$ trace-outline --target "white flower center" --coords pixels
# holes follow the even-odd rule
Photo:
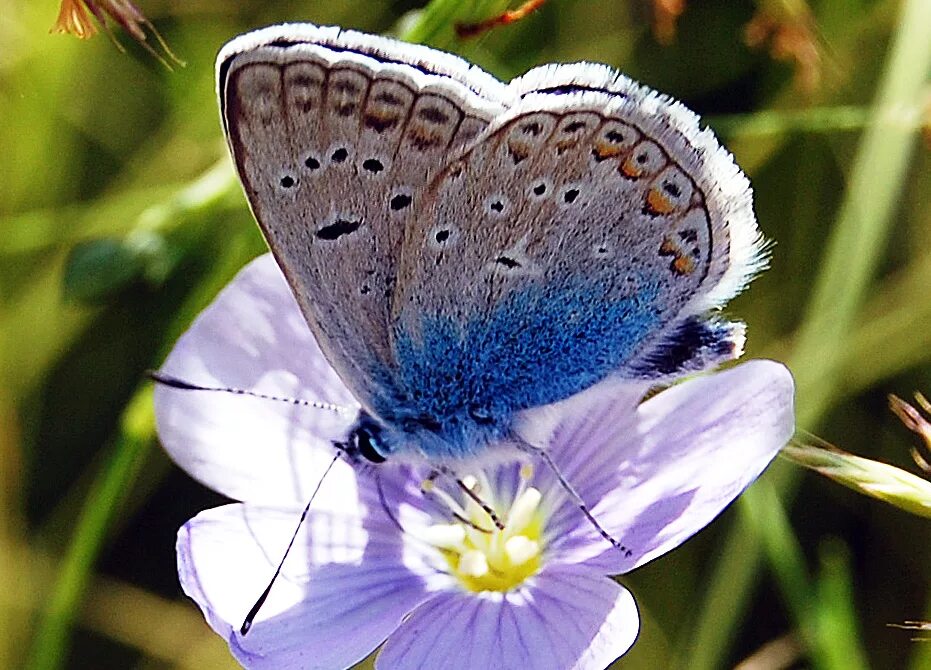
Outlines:
[[[521,484],[509,507],[503,511],[495,506],[495,492],[484,476],[463,478],[462,482],[481,502],[465,494],[461,503],[442,489],[437,488],[432,480],[425,481],[422,486],[424,493],[438,498],[450,509],[456,522],[436,524],[428,528],[425,539],[436,547],[447,561],[452,573],[466,590],[473,592],[511,590],[536,573],[541,566],[543,517],[540,507],[542,497],[540,491],[527,485],[533,470],[528,465],[521,468]],[[497,528],[484,505],[495,510],[504,529]]]

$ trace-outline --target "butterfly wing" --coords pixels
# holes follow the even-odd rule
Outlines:
[[[223,122],[230,150],[253,212],[318,341],[333,366],[366,409],[397,402],[389,328],[398,260],[405,229],[411,226],[421,193],[449,157],[468,144],[503,110],[510,91],[493,77],[457,58],[434,50],[335,28],[298,24],[272,27],[239,37],[224,47],[217,61],[218,87]]]
[[[480,139],[434,179],[404,242],[393,320],[394,351],[404,383],[428,415],[452,416],[457,404],[472,403],[472,414],[500,419],[516,411],[560,400],[609,377],[658,379],[740,355],[743,327],[708,317],[708,312],[734,295],[761,265],[760,242],[747,181],[709,131],[700,131],[696,115],[604,67],[584,64],[536,69],[509,85],[519,101],[493,122]]]

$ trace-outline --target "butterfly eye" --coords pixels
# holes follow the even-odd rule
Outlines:
[[[355,429],[351,437],[351,449],[368,461],[376,464],[385,462],[386,458],[379,450],[377,445],[380,441],[374,431],[367,426],[361,426]]]

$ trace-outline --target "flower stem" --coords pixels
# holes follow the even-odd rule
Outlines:
[[[136,479],[147,452],[154,442],[155,422],[151,388],[147,385],[137,391],[123,412],[118,436],[113,447],[109,463],[101,470],[88,495],[57,577],[48,606],[45,611],[25,666],[30,670],[46,670],[61,667],[65,660],[72,622],[84,595],[95,562],[108,530],[120,511],[122,502],[128,492],[126,484]]]

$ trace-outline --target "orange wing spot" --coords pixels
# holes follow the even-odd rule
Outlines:
[[[377,110],[372,110],[365,115],[363,120],[366,127],[371,128],[378,133],[382,133],[387,129],[395,126],[400,122],[400,118],[397,114],[381,112]]]
[[[643,173],[642,169],[632,157],[629,157],[621,163],[619,170],[624,176],[632,179],[639,178]]]
[[[678,254],[671,264],[671,269],[676,273],[680,275],[687,275],[692,273],[695,268],[695,263],[687,256]]]
[[[646,199],[646,206],[649,212],[656,215],[663,215],[672,212],[675,208],[675,204],[664,196],[660,189],[655,186],[648,191]]]
[[[593,150],[596,160],[600,161],[615,157],[622,154],[623,150],[622,148],[612,144],[601,142],[596,142]]]
[[[424,151],[439,146],[443,140],[442,136],[437,135],[417,126],[411,126],[408,137],[408,141],[419,151]]]
[[[555,142],[555,147],[558,153],[560,154],[564,152],[577,146],[578,145],[578,141],[574,139],[568,139],[566,140],[560,140]],[[603,159],[599,157],[599,160],[603,160]]]
[[[672,256],[674,257],[669,267],[671,271],[680,276],[691,274],[695,269],[695,263],[683,250],[676,242],[668,237],[664,237],[659,250],[659,256]]]
[[[512,160],[515,165],[521,162],[529,157],[531,153],[531,147],[524,143],[512,140],[507,142],[507,150]]]

